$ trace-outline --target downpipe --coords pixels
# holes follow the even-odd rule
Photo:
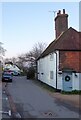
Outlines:
[[[54,52],[56,55],[56,93],[58,91],[57,88],[57,52],[56,51]]]

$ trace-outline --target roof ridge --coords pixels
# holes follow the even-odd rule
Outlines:
[[[74,33],[79,34],[79,32],[73,28],[72,27],[68,27],[70,28],[66,29],[66,31],[61,32],[61,34],[48,45],[48,46],[39,57],[39,58],[43,57],[47,55],[55,50],[59,50],[60,49],[61,50],[63,46],[63,45],[62,41],[63,43],[64,39],[65,39],[67,43],[67,38],[66,40],[67,35],[70,35],[68,34],[72,35],[71,34],[69,33],[76,34]],[[77,49],[79,48],[75,47],[77,45],[73,46],[76,48],[72,48],[73,51],[74,49],[79,50]],[[72,43],[71,46],[73,47]],[[67,49],[72,50],[68,48],[67,48]],[[65,49],[64,47],[63,49]],[[80,31],[80,33],[81,33],[81,32]],[[76,35],[74,35],[74,36],[75,36]],[[72,39],[72,38],[71,37],[71,39]],[[76,37],[76,39],[77,39],[77,38]],[[70,43],[70,40],[69,41]],[[59,43],[60,43],[60,44],[59,45]],[[62,47],[61,45],[62,44]],[[58,47],[57,48],[57,46],[58,46]]]

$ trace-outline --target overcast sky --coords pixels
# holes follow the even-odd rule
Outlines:
[[[25,53],[31,50],[34,45],[38,42],[43,42],[47,44],[47,45],[55,39],[55,27],[54,18],[56,15],[56,13],[54,17],[54,13],[51,11],[55,11],[58,12],[58,10],[62,10],[65,9],[67,14],[69,15],[68,18],[68,26],[73,28],[79,31],[79,2],[42,2],[10,2],[4,2],[0,4],[0,8],[2,11],[2,21],[0,21],[2,27],[2,31],[0,31],[2,35],[1,41],[0,42],[2,42],[4,43],[3,47],[7,50],[5,56],[6,57],[15,57],[19,55],[20,54]],[[49,12],[50,11],[52,12]]]

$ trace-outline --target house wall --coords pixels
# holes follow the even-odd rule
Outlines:
[[[60,89],[61,90],[63,86],[62,85],[62,74],[57,74],[57,89]]]
[[[75,73],[73,73],[72,78],[72,85],[73,89],[71,90],[81,90],[81,73],[76,73],[77,76],[75,76]]]
[[[79,73],[79,88],[81,91],[81,73]]]
[[[56,55],[57,53],[57,80],[58,78],[57,85],[57,89],[61,89],[62,85],[62,75],[59,75],[58,73],[59,59],[59,53],[57,50],[56,53],[48,54],[50,55],[45,56],[45,57],[38,60],[37,63],[38,69],[37,67],[38,71],[38,79],[47,84],[55,88],[56,88]],[[53,73],[53,79],[50,78],[50,71],[53,71],[54,75]],[[52,54],[53,58],[54,59],[50,59],[50,57]]]
[[[81,56],[80,58],[81,54],[81,51],[77,52],[79,51],[60,51],[60,53],[59,60],[60,58],[59,63],[59,70],[66,69],[64,68],[68,69],[72,69],[79,73],[80,72],[81,74],[81,65],[80,67],[81,63]]]
[[[47,55],[46,57],[39,59],[37,63],[38,65],[37,64],[38,68],[38,79],[45,83],[46,83],[51,86],[55,88],[56,86],[56,54],[52,53],[53,59],[50,59],[50,55]],[[53,79],[50,79],[50,71],[53,71]],[[42,75],[42,73],[43,73],[43,74]]]
[[[77,76],[75,76],[75,73],[72,73],[72,90],[81,90],[81,73],[76,73]],[[58,83],[57,81],[58,85],[57,84],[58,87],[56,88],[63,90],[63,88],[62,84],[63,86],[62,81],[63,83],[62,78],[62,74],[58,74]]]
[[[56,53],[52,53],[53,57],[53,59],[50,59],[50,54],[38,60],[37,62],[38,66],[37,64],[38,68],[38,79],[47,84],[55,88],[56,88],[56,55],[57,53],[57,89],[61,89],[61,91],[63,87],[62,84],[63,86],[62,81],[63,83],[62,79],[62,72],[60,68],[67,67],[73,68],[75,71],[79,71],[80,70],[79,67],[79,59],[80,61],[79,57],[80,53],[76,52],[68,52],[62,51],[61,54],[62,52],[61,56],[59,53],[61,52],[57,51],[56,52]],[[81,73],[77,72],[76,73],[77,76],[75,76],[75,73],[72,73],[72,90],[81,90],[81,81],[80,83],[81,79]],[[53,71],[54,72],[54,76],[53,79],[50,79],[50,71]],[[61,61],[63,65],[59,64]],[[61,74],[59,74],[59,70],[60,72]],[[60,59],[58,58],[63,57]],[[74,60],[75,58],[75,62]],[[64,55],[66,56],[63,56]]]
[[[81,51],[77,52],[79,51],[60,51],[59,54],[60,52],[59,57],[59,70],[63,71],[61,70],[64,69],[71,69],[77,72],[76,73],[77,76],[75,76],[75,73],[72,73],[72,90],[81,90],[81,56],[80,58],[81,54]],[[59,75],[60,77],[62,76],[60,75]],[[62,78],[61,79],[62,81]]]
[[[57,57],[57,89],[62,89],[62,74],[59,74],[59,51],[56,51]]]

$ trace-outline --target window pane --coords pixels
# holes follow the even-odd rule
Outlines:
[[[53,71],[50,71],[50,79],[53,79]]]

